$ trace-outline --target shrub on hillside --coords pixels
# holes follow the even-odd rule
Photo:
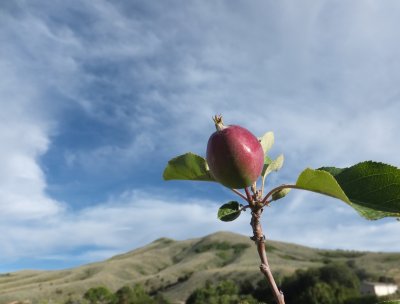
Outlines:
[[[258,304],[259,302],[250,295],[239,295],[239,289],[235,283],[231,281],[221,281],[218,285],[214,286],[209,282],[206,283],[205,287],[196,289],[189,297],[186,302],[186,304]]]

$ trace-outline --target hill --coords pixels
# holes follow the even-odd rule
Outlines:
[[[144,247],[116,256],[104,261],[70,269],[55,271],[23,271],[12,273],[0,274],[0,303],[7,303],[16,300],[30,299],[34,303],[44,299],[62,303],[69,297],[78,297],[91,287],[100,286],[106,286],[112,290],[116,290],[122,286],[140,283],[150,292],[160,292],[168,298],[175,301],[184,301],[194,289],[201,286],[208,280],[215,281],[224,279],[257,281],[262,277],[258,270],[259,259],[253,243],[247,236],[226,232],[219,232],[202,238],[179,241],[163,238],[157,240]],[[381,253],[337,250],[320,250],[294,244],[272,241],[268,241],[267,250],[271,267],[275,275],[279,276],[288,275],[300,268],[319,267],[329,262],[339,261],[346,262],[350,261],[354,265],[372,274],[394,278],[396,282],[400,285],[400,253]]]

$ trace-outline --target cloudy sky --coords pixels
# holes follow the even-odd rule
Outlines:
[[[270,156],[285,155],[285,168],[271,176],[269,186],[293,182],[304,168],[330,165],[340,167],[371,159],[400,166],[400,85],[400,1],[302,1],[200,1],[88,0],[52,1],[0,1],[0,211],[0,272],[24,269],[58,269],[104,259],[146,244],[160,237],[183,239],[202,236],[222,229],[250,235],[249,214],[244,214],[234,223],[222,223],[215,218],[218,205],[236,198],[233,193],[219,185],[199,182],[162,181],[162,174],[168,159],[188,151],[204,156],[208,138],[215,129],[211,119],[214,114],[222,113],[227,124],[240,124],[258,135],[274,130],[276,140]],[[292,191],[287,197],[266,210],[263,220],[267,238],[319,247],[382,251],[400,251],[400,223],[391,218],[372,222],[364,219],[344,203],[315,194]]]

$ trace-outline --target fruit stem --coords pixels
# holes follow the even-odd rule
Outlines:
[[[248,202],[249,202],[247,198],[241,193],[236,189],[231,188],[232,191],[238,195],[243,199]]]
[[[217,130],[217,131],[221,131],[227,127],[223,124],[223,120],[222,115],[215,115],[213,118],[214,124],[215,122],[215,126]]]
[[[253,203],[253,197],[252,197],[248,187],[245,187],[245,190],[248,202],[251,204]]]
[[[253,236],[251,239],[255,242],[257,246],[257,250],[261,261],[260,270],[264,275],[270,287],[273,292],[275,299],[278,304],[285,304],[283,292],[279,290],[277,286],[268,263],[267,254],[266,256],[265,239],[260,222],[260,218],[263,210],[262,208],[256,208],[252,207],[252,216],[250,224],[251,224],[253,231]]]

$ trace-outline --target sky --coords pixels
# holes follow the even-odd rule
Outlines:
[[[270,175],[267,187],[294,182],[303,169],[325,166],[347,167],[364,160],[382,161],[400,167],[400,85],[400,1],[361,1],[306,0],[301,2],[265,0],[167,1],[90,0],[50,1],[0,1],[0,245],[0,273],[27,269],[61,269],[101,260],[145,245],[162,236],[178,240],[199,237],[221,230],[251,235],[250,216],[246,212],[235,222],[226,223],[216,220],[219,205],[239,197],[216,183],[162,180],[162,173],[169,159],[189,151],[204,156],[208,139],[215,129],[211,116],[222,113],[225,123],[242,125],[258,136],[272,130],[276,136],[271,158],[284,153],[285,163],[281,171]],[[392,218],[368,222],[343,202],[316,194],[293,190],[288,196],[264,210],[263,222],[266,238],[321,248],[382,251],[400,251],[400,223]]]

